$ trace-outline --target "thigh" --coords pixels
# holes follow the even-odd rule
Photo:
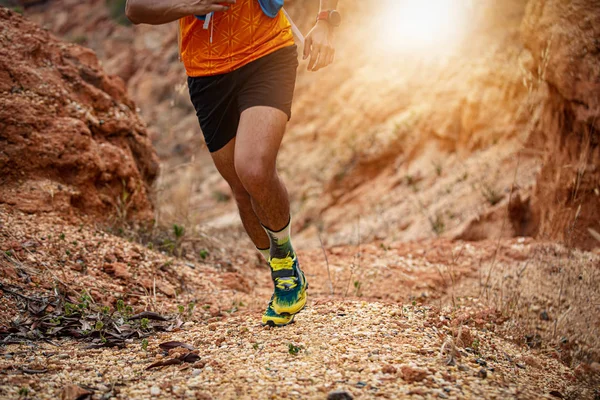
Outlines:
[[[210,154],[216,167],[221,176],[227,181],[236,197],[246,192],[235,170],[234,161],[236,139],[235,137],[220,149]]]
[[[235,157],[237,166],[251,164],[252,166],[266,168],[275,168],[277,156],[284,133],[287,122],[287,115],[280,110],[272,107],[264,106],[256,106],[247,109],[241,113],[235,145]]]

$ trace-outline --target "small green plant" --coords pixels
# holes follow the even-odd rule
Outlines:
[[[178,305],[177,307],[179,314],[183,314],[185,310],[185,307],[182,305]]]
[[[77,35],[73,37],[71,41],[74,43],[79,44],[85,44],[88,40],[87,36],[83,35]]]
[[[123,300],[122,299],[118,299],[117,302],[116,307],[117,305],[117,311],[122,314],[123,313],[125,309],[125,305]]]
[[[176,240],[178,240],[182,238],[184,236],[185,232],[185,228],[182,226],[175,224],[173,226],[173,230]]]
[[[131,23],[126,16],[125,13],[126,0],[106,0],[106,6],[108,9],[110,17],[116,22],[122,25],[126,26],[131,25]]]
[[[194,302],[190,302],[188,305],[188,314],[190,315],[192,314],[195,307],[195,303]]]
[[[288,350],[289,354],[293,355],[297,355],[302,349],[302,346],[297,346],[292,343],[289,343],[288,348]]]
[[[69,249],[67,249],[66,248],[65,253],[68,257],[69,255],[70,257],[71,253]]]
[[[354,281],[355,296],[361,296],[360,290],[362,285],[362,283],[361,282],[357,280],[358,281]]]
[[[65,235],[66,234],[62,233],[59,235],[59,239],[61,240],[65,240]]]
[[[149,327],[149,319],[147,318],[142,318],[140,322],[140,325],[142,329],[148,329]]]
[[[493,206],[497,204],[502,200],[504,196],[499,192],[495,189],[487,184],[482,185],[482,194],[488,202],[489,204]]]
[[[110,308],[107,306],[103,306],[101,310],[104,315],[108,315],[110,311]]]
[[[479,340],[477,339],[475,339],[472,343],[471,345],[472,349],[478,352],[479,352],[480,344]]]
[[[441,162],[436,161],[433,163],[436,174],[438,177],[442,175],[443,167]]]
[[[204,260],[205,259],[209,256],[209,254],[208,250],[204,249],[199,252],[199,256]]]
[[[18,392],[19,396],[25,397],[28,396],[29,392],[29,389],[26,387],[21,387]]]
[[[104,323],[101,321],[97,321],[94,327],[95,330],[97,331],[101,331],[104,327]]]
[[[77,312],[78,312],[78,307],[74,304],[67,302],[66,302],[64,306],[65,314],[67,316],[69,316]]]
[[[213,197],[217,202],[221,203],[229,201],[231,197],[230,195],[219,190],[217,190],[213,192]]]
[[[445,229],[445,225],[442,214],[438,213],[437,212],[435,219],[430,219],[431,228],[437,236],[439,236],[443,233]]]
[[[141,346],[142,350],[146,351],[148,346],[148,340],[145,338],[144,338],[141,343]]]

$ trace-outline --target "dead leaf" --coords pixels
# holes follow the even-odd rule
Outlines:
[[[171,365],[181,364],[182,362],[181,360],[177,359],[168,359],[170,360],[160,361],[156,362],[148,366],[146,369],[147,370],[154,368]]]
[[[167,318],[157,313],[145,311],[134,315],[129,318],[131,320],[146,318],[152,320],[165,321],[169,320]]]
[[[159,344],[159,346],[162,350],[166,350],[167,351],[174,348],[181,347],[185,348],[189,350],[195,350],[195,348],[191,345],[182,342],[174,341],[168,341],[170,342],[166,342]]]
[[[22,370],[24,373],[31,374],[42,374],[47,372],[49,370],[45,369],[31,369],[23,367]]]

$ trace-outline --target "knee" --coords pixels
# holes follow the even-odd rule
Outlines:
[[[258,159],[249,160],[247,161],[237,159],[235,165],[237,174],[245,188],[250,193],[268,184],[273,178],[275,171],[274,167],[268,163],[262,162]]]

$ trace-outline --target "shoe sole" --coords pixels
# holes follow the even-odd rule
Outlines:
[[[262,321],[262,326],[278,327],[282,327],[290,324],[294,322],[294,316],[296,315],[292,315],[291,319],[288,322],[279,324],[277,323],[273,320],[269,320],[266,322]]]
[[[274,311],[278,314],[287,314],[294,315],[300,312],[306,305],[307,299],[307,295],[306,290],[308,287],[305,290],[304,295],[298,302],[294,304],[294,307],[279,307],[276,302],[276,301],[273,302],[272,307]]]

